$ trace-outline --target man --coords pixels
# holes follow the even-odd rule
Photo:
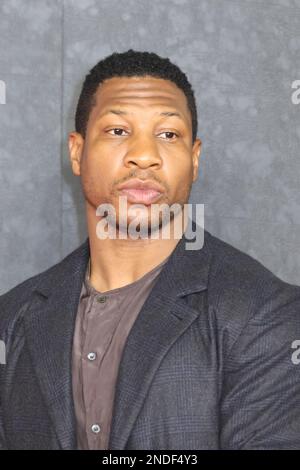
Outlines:
[[[76,131],[69,134],[70,159],[73,173],[81,178],[87,217],[88,239],[58,264],[18,285],[0,298],[0,337],[6,347],[6,364],[1,366],[0,436],[2,448],[12,449],[295,449],[300,447],[300,367],[293,358],[295,341],[300,339],[300,288],[283,282],[257,261],[204,230],[204,245],[198,250],[186,249],[186,218],[181,226],[183,237],[127,237],[137,203],[141,209],[140,228],[146,220],[148,234],[160,234],[165,227],[173,228],[181,212],[173,213],[167,223],[161,213],[157,216],[150,211],[155,203],[164,203],[167,208],[177,203],[181,209],[187,203],[192,184],[197,178],[201,142],[197,135],[196,105],[192,89],[184,73],[168,60],[151,53],[130,51],[120,54],[114,53],[97,64],[86,77],[76,110]],[[98,223],[105,220],[115,236],[102,236]],[[115,208],[115,214],[107,218],[97,209],[103,205]],[[126,198],[127,206],[119,206],[121,196]]]

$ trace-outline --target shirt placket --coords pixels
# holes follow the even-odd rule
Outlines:
[[[103,324],[103,328],[101,328],[101,338],[94,334],[97,330],[97,322],[99,322],[102,315],[106,315],[109,309],[109,300],[107,296],[103,295],[96,295],[92,294],[90,307],[86,316],[86,328],[85,340],[83,345],[82,368],[84,403],[86,414],[86,431],[88,443],[90,449],[102,449],[106,434],[103,412],[101,408],[96,405],[100,402],[97,399],[97,384],[101,382],[101,365],[102,361],[110,342],[114,329],[108,319]]]

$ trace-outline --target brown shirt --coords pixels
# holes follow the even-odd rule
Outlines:
[[[87,269],[80,296],[73,340],[72,371],[73,393],[76,419],[77,423],[77,448],[97,450],[102,449],[108,449],[109,438],[113,407],[114,391],[123,348],[129,332],[145,301],[153,287],[157,277],[169,257],[167,257],[164,261],[133,283],[102,293],[98,291],[89,283],[89,262]]]

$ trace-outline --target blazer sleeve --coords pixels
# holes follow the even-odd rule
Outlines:
[[[7,445],[5,437],[4,429],[3,416],[3,405],[2,401],[4,384],[4,378],[6,363],[6,356],[3,364],[2,358],[3,359],[2,355],[3,351],[2,344],[0,346],[1,361],[0,362],[0,450],[7,450]],[[5,337],[6,323],[4,320],[3,306],[2,303],[3,296],[0,296],[0,341],[5,341]],[[5,356],[5,351],[4,354]]]
[[[2,411],[1,402],[0,405],[0,450],[6,450],[7,448],[4,433],[3,423],[2,416]]]
[[[282,281],[275,291],[266,293],[259,307],[247,320],[224,361],[223,385],[220,396],[220,423],[221,427],[220,438],[220,446],[224,449],[300,449],[300,291],[300,287],[290,285]],[[298,344],[299,355],[296,348]]]
[[[2,392],[3,394],[3,379],[5,364],[1,363],[0,364],[0,450],[8,449],[7,448],[4,432],[3,415]]]

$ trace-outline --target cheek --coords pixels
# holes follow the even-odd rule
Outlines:
[[[99,200],[99,197],[105,196],[108,189],[108,184],[111,178],[110,177],[111,168],[104,159],[99,158],[99,155],[96,155],[90,152],[88,155],[86,155],[82,162],[81,171],[81,178],[82,184],[85,194],[90,196],[95,195]]]
[[[107,158],[103,157],[103,153],[99,147],[95,145],[90,145],[86,147],[86,152],[83,159],[82,171],[84,175],[85,180],[97,181],[105,179],[105,175],[110,173],[110,166]]]
[[[187,157],[181,159],[176,161],[172,160],[171,162],[170,159],[165,167],[165,171],[169,182],[170,188],[177,188],[181,186],[189,184],[191,179],[192,179],[193,173],[192,159],[187,156]]]

